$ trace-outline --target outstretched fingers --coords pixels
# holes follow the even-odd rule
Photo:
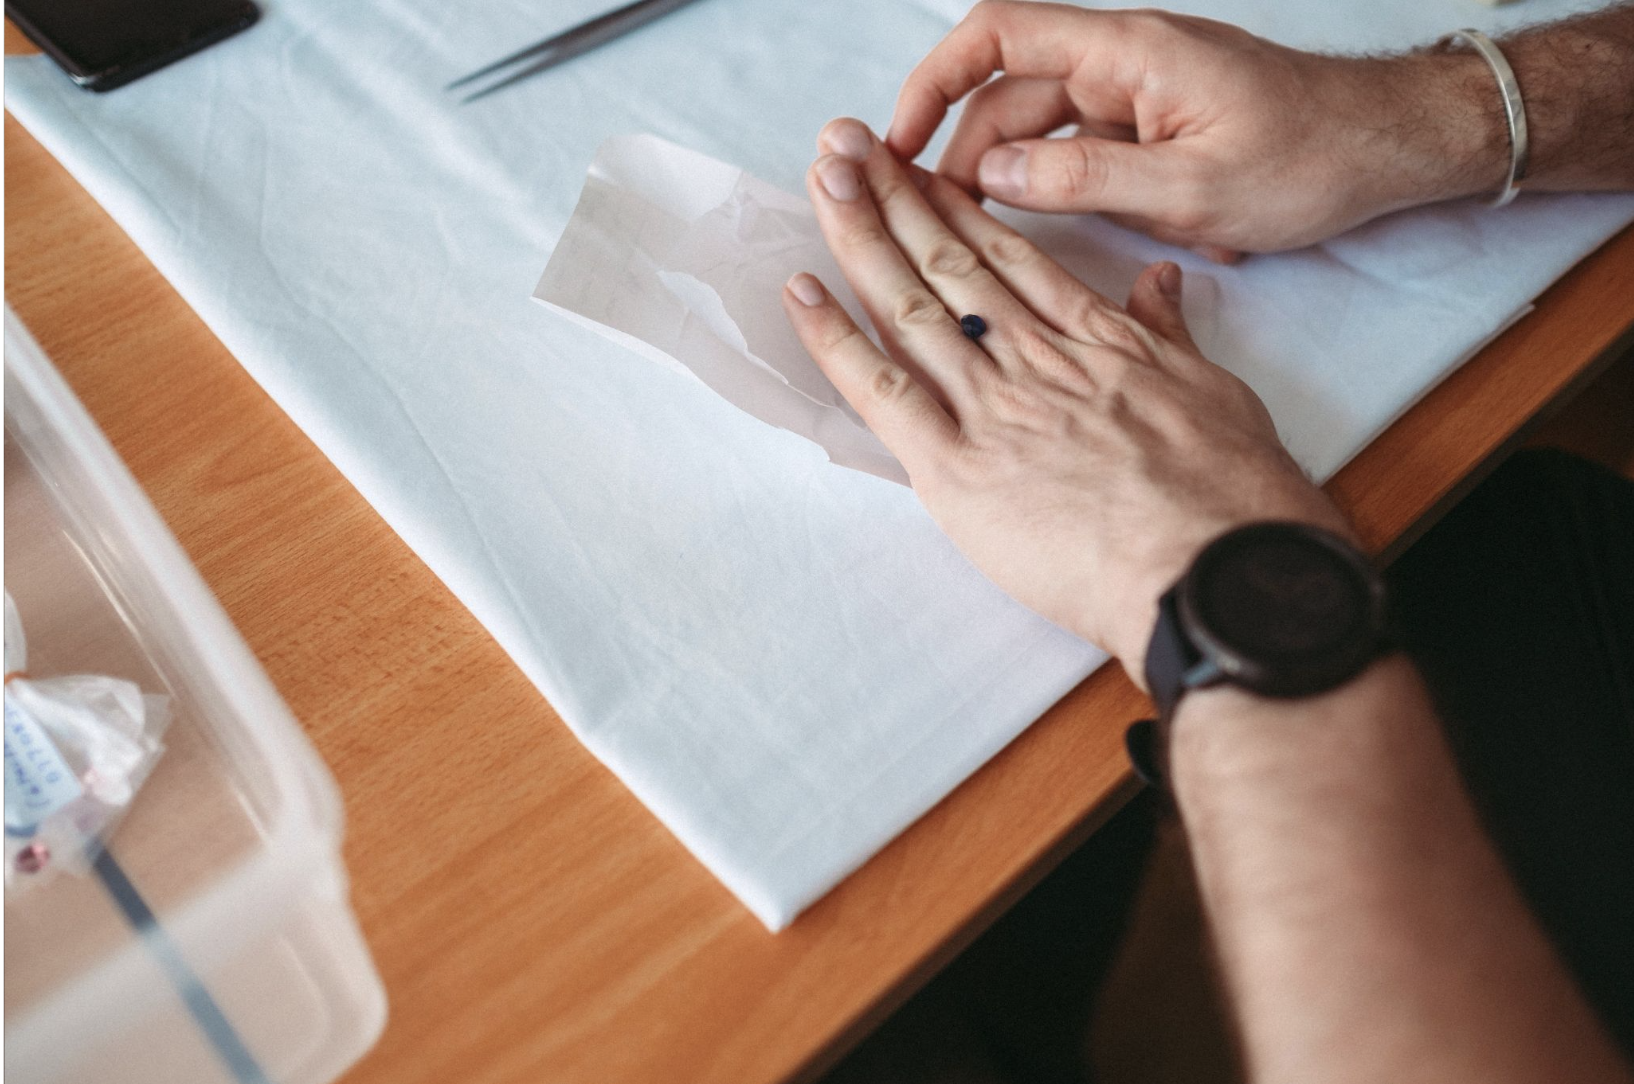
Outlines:
[[[836,153],[820,157],[808,173],[808,188],[820,228],[833,256],[895,361],[925,379],[943,402],[969,401],[975,372],[992,360],[964,335],[940,298],[925,283],[892,236],[855,161]]]
[[[997,278],[928,203],[921,187],[931,176],[916,168],[910,171],[857,120],[842,117],[826,126],[819,137],[819,145],[854,159],[883,228],[921,282],[941,302],[951,329],[958,330],[957,320],[971,313],[982,318],[988,329],[978,349],[945,350],[940,357],[917,356],[913,359],[930,371],[938,371],[949,363],[962,361],[966,376],[978,379],[990,358],[1001,366],[1016,361],[1017,337],[1029,343],[1028,328],[1036,329],[1038,322],[1023,300]],[[901,317],[901,305],[863,296],[865,306]],[[835,251],[848,278],[857,280],[844,252]],[[896,333],[906,339],[914,328],[897,326]],[[888,329],[876,321],[883,334]]]
[[[959,436],[959,427],[937,399],[907,371],[874,345],[815,276],[802,272],[788,281],[782,294],[783,305],[796,333],[818,366],[892,453],[897,456],[912,477],[928,463],[942,457]]]
[[[1040,320],[1059,333],[1082,340],[1092,337],[1102,315],[1116,311],[1112,302],[1087,286],[1026,238],[985,211],[967,193],[947,179],[933,175],[924,188],[926,199],[939,216],[980,258],[984,266]]]

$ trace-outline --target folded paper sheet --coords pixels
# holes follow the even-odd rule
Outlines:
[[[902,77],[969,5],[959,0],[724,0],[691,6],[628,38],[472,106],[458,106],[439,88],[482,62],[606,8],[609,2],[278,0],[255,29],[106,96],[82,93],[41,57],[6,60],[6,105],[113,215],[239,360],[500,642],[589,748],[768,926],[779,928],[958,784],[1103,658],[1010,602],[958,557],[904,487],[833,465],[806,440],[748,417],[706,387],[631,354],[640,334],[590,332],[527,297],[566,229],[595,149],[611,136],[649,131],[795,191],[823,121],[846,112],[883,127]],[[1181,256],[1205,306],[1203,345],[1263,394],[1300,461],[1325,476],[1569,266],[1634,215],[1627,198],[1526,198],[1498,213],[1465,203],[1383,221],[1324,247],[1220,270]],[[645,352],[703,364],[686,335],[736,344],[768,367],[762,390],[788,381],[811,417],[844,417],[822,387],[800,382],[773,341],[783,267],[741,260],[721,279],[702,248],[639,273],[668,276],[670,330]],[[1296,0],[1187,0],[1176,5],[1302,45],[1369,50],[1422,42],[1465,20],[1487,29],[1570,10],[1574,0],[1541,0],[1488,12],[1399,0],[1327,5]],[[1140,265],[1175,253],[1096,220],[1028,218],[1020,224],[1100,290],[1121,299]],[[619,188],[684,202],[679,217],[695,223],[729,202],[737,170],[662,163],[638,140]],[[590,206],[601,239],[568,271],[603,277],[623,228]],[[750,232],[774,238],[794,204],[769,198]],[[721,316],[737,274],[767,305]],[[455,719],[476,755],[485,721]],[[666,866],[655,877],[698,876]]]
[[[534,293],[535,298],[654,360],[697,377],[725,399],[758,419],[813,440],[837,463],[906,483],[904,470],[809,359],[777,302],[784,282],[797,271],[812,271],[834,288],[862,327],[869,326],[823,243],[809,202],[727,165],[653,136],[612,137],[599,148],[577,207]]]

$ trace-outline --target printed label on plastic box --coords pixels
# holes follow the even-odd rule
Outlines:
[[[83,789],[80,781],[49,737],[26,711],[13,705],[12,696],[6,695],[4,706],[4,823],[7,834],[31,835],[39,822],[79,797]]]

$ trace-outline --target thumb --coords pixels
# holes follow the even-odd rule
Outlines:
[[[978,184],[985,195],[1009,206],[1044,212],[1107,212],[1141,214],[1161,221],[1167,218],[1158,198],[1161,193],[1173,190],[1177,163],[1172,148],[1163,143],[1141,144],[1083,135],[1065,138],[1019,140],[991,148],[982,156],[978,169]]]
[[[1129,314],[1154,333],[1176,344],[1196,349],[1182,311],[1182,271],[1174,262],[1161,262],[1149,266],[1143,270],[1131,289],[1127,307]]]

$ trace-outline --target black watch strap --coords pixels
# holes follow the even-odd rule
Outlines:
[[[1129,726],[1125,736],[1126,750],[1138,776],[1149,785],[1161,787],[1165,776],[1165,754],[1168,747],[1168,726],[1174,710],[1186,688],[1186,676],[1203,657],[1185,635],[1178,616],[1178,585],[1161,596],[1153,635],[1149,643],[1143,668],[1147,686],[1157,708],[1157,718],[1140,720]]]
[[[1147,650],[1143,666],[1146,683],[1156,704],[1160,718],[1170,717],[1187,686],[1186,677],[1202,659],[1202,654],[1185,634],[1179,612],[1179,588],[1177,584],[1162,596],[1158,605],[1158,617]]]

